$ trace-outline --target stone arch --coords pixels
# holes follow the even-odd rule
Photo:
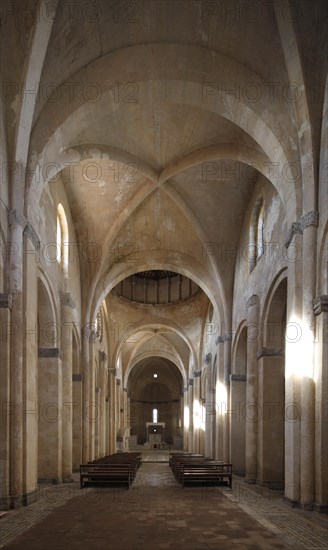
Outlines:
[[[278,129],[274,113],[267,115],[266,121],[259,114],[264,112],[264,98],[256,104],[245,101],[237,101],[233,94],[227,93],[226,101],[218,101],[212,94],[205,103],[200,96],[199,91],[200,83],[206,82],[205,66],[215,77],[217,68],[220,65],[222,79],[228,82],[233,79],[234,74],[238,75],[238,82],[257,82],[265,88],[264,84],[258,76],[243,65],[216,52],[210,52],[197,46],[170,44],[170,54],[174,49],[178,55],[189,59],[197,60],[198,66],[184,67],[183,71],[175,67],[157,67],[157,86],[154,91],[160,95],[162,100],[198,107],[221,115],[240,127],[258,143],[269,157],[270,162],[280,166],[281,171],[291,161],[295,161],[295,154],[289,149],[292,158],[288,158],[288,148]],[[106,95],[111,92],[106,89],[100,100],[90,105],[76,102],[70,105],[68,96],[64,94],[66,103],[62,107],[58,126],[54,128],[47,127],[45,120],[58,120],[58,113],[55,114],[56,106],[50,103],[45,106],[34,130],[32,150],[36,151],[38,155],[47,148],[52,136],[60,134],[65,142],[61,146],[72,142],[77,119],[88,124],[88,117],[94,121],[96,111],[104,113],[102,106],[103,101],[109,104]],[[163,43],[132,46],[106,55],[95,61],[87,72],[83,70],[76,74],[82,87],[92,74],[102,76],[105,64],[114,77],[117,67],[126,67],[126,77],[128,82],[134,69],[131,62],[141,57],[143,61],[140,65],[143,71],[137,84],[141,90],[145,84],[149,85],[149,73],[152,68],[153,56],[166,54],[168,45]],[[275,183],[280,190],[286,212],[291,214],[291,221],[297,219],[297,202],[295,181],[289,186],[278,173]],[[161,79],[170,77],[170,97],[164,95],[165,85],[161,86]],[[51,153],[46,162],[55,161]],[[189,73],[188,68],[193,71],[194,81]],[[194,50],[194,56],[190,57],[190,50]],[[187,47],[189,54],[184,56]],[[177,74],[174,80],[173,69]]]
[[[136,358],[142,355],[147,355],[152,353],[155,351],[154,348],[147,350],[147,344],[151,344],[153,339],[156,337],[160,342],[164,344],[164,349],[159,346],[157,352],[160,354],[165,353],[170,356],[175,358],[174,359],[173,363],[177,362],[184,371],[184,366],[180,354],[176,348],[171,344],[165,338],[164,334],[167,334],[167,331],[163,332],[158,332],[146,331],[143,337],[137,344],[130,357],[130,363],[135,362]],[[189,347],[189,352],[191,351]]]
[[[179,258],[173,257],[168,260],[163,260],[163,251],[159,250],[143,250],[143,259],[130,257],[131,264],[116,263],[110,271],[99,281],[90,298],[87,311],[91,311],[91,319],[93,317],[107,294],[120,282],[125,278],[130,276],[140,271],[145,271],[151,269],[165,270],[174,271],[187,277],[194,281],[205,293],[209,298],[212,303],[216,305],[218,311],[221,319],[225,319],[226,315],[227,304],[219,298],[217,290],[217,285],[201,263],[182,253],[180,254]],[[152,258],[151,263],[145,261],[146,256]]]
[[[152,439],[156,447],[163,442],[171,445],[181,430],[182,398],[183,377],[177,361],[164,353],[158,354],[150,353],[136,358],[126,380],[126,388],[129,398],[132,435],[142,444],[152,447]],[[155,407],[158,412],[158,422],[165,422],[165,429],[158,432],[161,436],[158,441],[157,435],[151,435],[151,439],[148,439],[149,432],[147,427],[147,437],[145,437],[146,422],[152,423],[152,412]],[[154,378],[154,367],[159,378]]]
[[[37,11],[35,19],[35,25],[29,41],[29,51],[26,59],[24,85],[22,92],[24,99],[20,104],[19,117],[15,139],[15,144],[14,161],[18,166],[23,168],[24,175],[28,161],[28,157],[29,147],[33,123],[33,117],[38,95],[38,88],[41,78],[43,66],[46,55],[47,49],[56,12],[58,0],[55,0],[47,6],[49,17],[45,18],[42,14],[43,5],[40,3],[37,7]],[[13,181],[14,192],[13,195],[16,199],[16,204],[12,204],[12,208],[16,208],[23,212],[24,204],[24,190],[22,184],[22,180],[15,174]],[[33,89],[35,93],[28,93]]]
[[[156,353],[150,351],[143,354],[137,356],[132,360],[128,366],[124,376],[124,387],[126,387],[128,382],[129,377],[134,367],[142,360],[152,357],[161,357],[167,359],[176,365],[182,377],[184,385],[187,383],[187,378],[186,373],[183,367],[182,362],[178,361],[176,357],[172,354],[166,353],[168,352],[163,351]]]
[[[125,341],[135,334],[142,331],[147,331],[154,334],[156,330],[157,331],[162,329],[166,331],[172,332],[178,335],[185,343],[189,349],[195,365],[198,365],[196,352],[190,340],[182,330],[177,326],[172,326],[172,324],[168,324],[150,323],[152,324],[147,324],[136,327],[132,326],[130,330],[126,334],[124,340],[118,343],[116,348],[113,353],[114,359],[114,364],[116,364],[121,352],[121,348]],[[184,373],[184,370],[181,365],[181,367]]]
[[[300,163],[302,174],[301,180],[302,190],[302,203],[304,213],[314,210],[316,205],[316,188],[315,181],[317,174],[315,174],[315,149],[308,99],[309,90],[304,79],[304,70],[299,48],[297,36],[295,30],[295,26],[292,22],[293,18],[291,13],[293,9],[292,2],[288,2],[282,10],[282,4],[275,3],[274,7],[277,24],[284,53],[285,61],[290,83],[298,83],[302,90],[299,99],[293,103],[293,105],[298,128],[299,146],[303,153],[300,157]]]

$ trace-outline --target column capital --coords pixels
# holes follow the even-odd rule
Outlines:
[[[85,326],[83,332],[83,336],[84,340],[88,342],[93,343],[96,341],[97,337],[95,330],[91,329],[89,324],[88,326]]]
[[[23,230],[24,230],[27,225],[28,222],[26,217],[20,212],[16,209],[12,210],[8,213],[8,220],[10,228],[12,226],[17,225],[21,226]]]
[[[113,376],[116,377],[117,373],[117,369],[115,368],[108,368],[108,373]]]
[[[64,293],[61,291],[59,291],[60,298],[60,302],[62,306],[67,307],[73,309],[76,307],[74,300],[72,298],[70,293]]]
[[[200,370],[196,371],[195,369],[193,372],[193,376],[194,378],[201,377],[201,375],[202,371]]]
[[[216,345],[227,342],[231,342],[232,340],[232,335],[230,334],[226,334],[223,336],[218,336],[215,341]]]
[[[253,295],[247,300],[246,304],[247,308],[249,308],[253,306],[258,305],[259,301],[259,299],[258,295]]]
[[[318,227],[319,223],[319,215],[318,211],[311,211],[302,215],[300,219],[300,225],[303,233],[306,228],[311,226]]]
[[[27,222],[23,231],[23,234],[28,236],[32,242],[36,251],[40,249],[40,240],[36,232],[30,222]]]
[[[328,295],[321,295],[313,300],[313,307],[314,313],[315,315],[319,315],[323,312],[328,312]]]
[[[107,353],[106,355],[105,351],[99,351],[99,360],[105,363],[107,360]]]
[[[57,358],[62,359],[63,357],[63,353],[61,349],[57,348],[38,348],[38,357],[41,358]]]
[[[287,249],[290,245],[293,239],[296,234],[302,234],[306,228],[311,226],[318,227],[319,219],[319,213],[316,211],[310,211],[310,212],[303,214],[298,221],[293,222],[288,230],[287,237],[285,242],[285,246]]]
[[[284,355],[284,353],[282,349],[280,348],[268,348],[264,347],[258,351],[257,354],[257,358],[258,360],[262,358],[263,357],[283,357]]]
[[[245,382],[246,380],[246,374],[230,374],[230,381],[240,381]]]
[[[8,222],[10,227],[19,225],[22,229],[23,233],[29,237],[33,244],[35,249],[38,250],[40,249],[40,240],[37,234],[32,225],[23,214],[16,209],[14,209],[8,213]]]
[[[212,359],[212,355],[211,353],[207,353],[205,357],[205,364],[207,365],[211,363]]]
[[[12,295],[10,294],[0,293],[0,308],[8,309],[11,310],[12,308]]]

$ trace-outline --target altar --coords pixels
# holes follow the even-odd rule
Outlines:
[[[146,422],[146,442],[145,447],[148,449],[160,449],[165,444],[165,440],[164,436],[165,432],[165,423],[161,422],[153,423],[155,422]]]

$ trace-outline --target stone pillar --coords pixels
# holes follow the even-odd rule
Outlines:
[[[183,450],[188,452],[189,448],[189,425],[186,428],[186,420],[185,416],[187,409],[189,414],[188,390],[188,388],[186,385],[183,389],[183,404],[182,417],[183,427]],[[190,422],[190,419],[188,419],[189,424]]]
[[[226,334],[224,338],[224,386],[226,389],[226,397],[225,395],[226,403],[226,411],[230,410],[230,405],[229,401],[230,395],[230,390],[229,386],[230,382],[231,364],[231,345],[232,339],[231,335]],[[230,459],[229,430],[229,416],[226,412],[222,418],[223,422],[223,460],[226,462],[230,462],[231,458]]]
[[[314,312],[316,316],[317,324],[316,351],[316,363],[317,367],[316,378],[316,411],[315,434],[315,476],[316,480],[315,489],[315,507],[318,511],[327,512],[328,508],[328,470],[327,468],[328,460],[328,368],[328,295],[320,295],[314,302]]]
[[[30,234],[26,235],[25,229],[24,242],[24,270],[25,274],[24,279],[24,301],[23,308],[25,312],[24,363],[24,385],[23,389],[24,407],[25,411],[23,425],[24,456],[23,469],[23,503],[27,505],[34,502],[38,498],[37,481],[38,474],[36,465],[38,461],[38,430],[39,426],[38,405],[39,401],[38,394],[38,320],[38,279],[37,274],[39,241]]]
[[[130,447],[130,441],[131,429],[130,410],[130,398],[129,394],[127,394],[126,407],[126,421],[127,427],[129,431],[129,449]]]
[[[318,220],[318,216],[316,212],[310,212],[302,217],[300,222],[303,230],[303,324],[302,328],[303,350],[303,358],[304,364],[301,385],[301,409],[302,413],[301,420],[301,470],[300,474],[301,486],[301,490],[300,499],[303,507],[312,509],[315,498],[315,486],[314,479],[315,471],[314,467],[315,461],[315,397],[314,362],[315,322],[313,308],[313,301],[315,297],[316,275],[316,239]]]
[[[209,361],[206,366],[205,395],[205,419],[201,419],[205,421],[205,457],[212,458],[213,456],[213,450],[212,446],[213,440],[213,435],[212,430],[213,424],[212,420],[215,415],[215,404],[212,403],[211,380],[212,373],[211,370],[211,361]]]
[[[98,398],[99,389],[96,385],[95,358],[94,356],[95,352],[95,342],[96,336],[93,330],[89,339],[89,410],[88,418],[89,424],[89,452],[90,460],[93,460],[95,457],[95,449],[96,427],[99,421]]]
[[[83,431],[82,444],[82,459],[83,463],[89,462],[90,458],[89,431],[89,411],[90,399],[89,395],[90,389],[90,355],[89,334],[85,333],[83,334],[82,345],[82,358],[83,380],[83,395],[82,418],[82,427]]]
[[[217,409],[215,397],[215,386],[214,388],[212,384],[210,390],[212,407],[211,422],[211,457],[213,458],[217,458],[216,453],[216,435],[217,419]]]
[[[122,442],[121,441],[117,442],[117,435],[119,432],[122,437],[123,433],[121,419],[121,381],[118,377],[115,380],[115,450],[121,450],[122,446]]]
[[[108,371],[109,373],[109,378],[108,382],[109,388],[109,450],[111,454],[115,452],[116,434],[116,422],[115,418],[116,416],[116,403],[115,399],[116,385],[116,369],[110,367]]]
[[[299,221],[292,224],[286,244],[287,250],[293,240],[293,246],[298,252],[298,258],[293,263],[295,264],[293,277],[288,276],[288,283],[292,294],[294,293],[294,304],[289,312],[288,319],[292,316],[299,328],[300,336],[297,346],[286,346],[286,370],[289,374],[286,386],[286,403],[288,407],[290,396],[296,398],[295,407],[299,406],[300,416],[300,434],[296,434],[296,425],[292,431],[288,425],[289,417],[286,422],[286,455],[289,459],[286,463],[286,498],[296,502],[301,501],[302,507],[313,509],[315,494],[314,474],[315,446],[315,393],[314,370],[314,351],[315,329],[313,306],[313,301],[315,297],[316,277],[316,238],[318,222],[318,213],[314,210],[303,215]],[[295,359],[297,363],[297,373],[295,366]],[[292,271],[289,261],[289,272]],[[300,455],[300,465],[297,456]],[[292,288],[289,281],[294,283]]]
[[[225,448],[224,438],[226,437],[227,429],[226,422],[228,421],[227,408],[227,398],[224,390],[226,387],[224,383],[225,369],[225,348],[224,344],[225,340],[225,336],[219,336],[216,340],[217,348],[217,377],[215,389],[216,424],[215,445],[216,445],[215,452],[215,456],[217,460],[223,461]]]
[[[178,434],[181,438],[177,440],[178,442],[178,449],[180,450],[184,450],[185,448],[185,436],[183,424],[184,411],[185,403],[185,390],[183,387],[181,395],[180,396],[180,408],[179,415]],[[174,444],[174,439],[173,442]]]
[[[100,452],[100,445],[101,423],[101,414],[102,416],[101,407],[101,386],[95,386],[94,399],[94,408],[93,406],[94,411],[93,434],[90,434],[92,438],[91,443],[93,450],[93,459],[97,459],[101,457]]]
[[[194,399],[193,384],[194,383],[193,379],[189,379],[188,382],[188,400],[189,418],[189,422],[188,443],[188,451],[190,452],[194,452],[194,447],[193,426],[193,403]]]
[[[106,379],[107,381],[106,372],[106,366],[107,356],[105,352],[99,352],[99,370],[100,384],[99,407],[99,412],[100,416],[99,421],[100,422],[99,429],[99,454],[102,458],[106,453],[106,427],[107,423],[106,406],[106,398],[107,394]]]
[[[10,404],[10,329],[11,317],[12,299],[11,295],[0,293],[0,325],[1,335],[0,358],[0,391],[1,423],[0,427],[1,431],[0,446],[0,509],[10,507],[9,494],[9,480],[10,450],[9,446],[10,440],[10,418],[12,410]]]
[[[258,345],[259,323],[259,305],[258,296],[254,295],[248,300],[247,307],[247,328],[248,332],[247,347],[247,368],[246,391],[246,481],[250,483],[255,483],[257,475],[257,451],[258,429],[258,400],[257,393],[258,389],[257,378],[257,357]]]
[[[111,454],[110,453],[110,398],[108,394],[108,380],[106,376],[106,387],[105,406],[106,422],[105,443],[105,455]]]
[[[129,404],[128,389],[123,387],[123,426],[124,442],[123,440],[124,446],[124,450],[129,450],[125,447],[129,442],[125,439],[129,437],[130,431],[130,421]]]
[[[201,379],[201,371],[197,371],[195,376],[193,380],[193,452],[200,453],[200,435],[202,416],[202,407],[200,391]],[[199,415],[198,420],[198,426],[196,422],[195,423],[197,413]],[[198,402],[198,411],[195,409]]]
[[[288,263],[287,294],[287,323],[285,339],[285,499],[294,505],[300,502],[300,459],[301,452],[300,439],[301,405],[300,401],[301,385],[299,373],[300,361],[302,355],[300,331],[300,325],[302,321],[302,243],[302,238],[300,234],[294,234],[293,243],[290,251],[288,241],[286,245],[286,256]]]
[[[69,293],[61,294],[61,345],[63,356],[62,364],[63,374],[62,378],[63,386],[63,401],[62,424],[63,447],[62,462],[62,475],[64,483],[73,481],[72,477],[73,463],[73,378],[72,355],[72,342],[73,334],[72,335],[73,324],[72,310],[76,307]]]
[[[83,435],[82,431],[83,421],[83,413],[82,415],[83,403],[82,395],[83,389],[83,377],[82,373],[76,373],[72,374],[73,388],[73,471],[79,471],[79,465],[83,462],[82,457],[82,445]]]
[[[9,214],[10,236],[9,277],[9,286],[12,297],[12,301],[10,347],[10,356],[11,360],[10,373],[10,405],[11,409],[10,422],[10,493],[11,507],[14,508],[20,505],[23,488],[23,377],[23,335],[24,331],[23,314],[23,231],[26,227],[27,221],[16,209]]]

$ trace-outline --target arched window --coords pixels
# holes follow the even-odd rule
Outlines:
[[[152,412],[153,414],[152,413],[153,419],[153,423],[157,423],[158,421],[158,411],[155,407]]]
[[[264,211],[263,200],[262,203],[258,216],[257,223],[257,245],[256,249],[257,253],[257,262],[263,254],[264,252]]]
[[[59,202],[57,209],[57,235],[56,239],[57,249],[57,261],[63,269],[65,276],[67,276],[68,268],[68,245],[69,241],[68,236],[68,226],[65,211],[62,205]]]
[[[61,263],[62,247],[62,232],[60,220],[60,219],[57,213],[57,238],[56,236],[57,252],[56,256],[57,258],[57,262]]]
[[[264,252],[264,209],[263,198],[261,197],[257,199],[257,200],[254,206],[251,218],[249,237],[249,249],[250,269],[251,273]]]
[[[96,338],[100,340],[101,343],[103,336],[103,317],[102,313],[101,308],[100,308],[96,317],[95,322],[95,328]]]

